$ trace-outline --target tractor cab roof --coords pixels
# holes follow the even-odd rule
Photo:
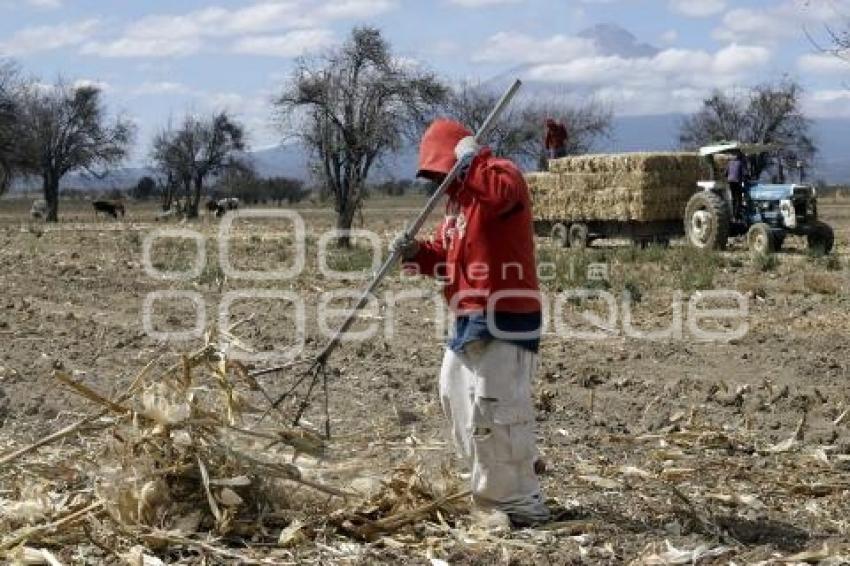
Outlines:
[[[710,156],[720,154],[730,154],[740,152],[746,155],[755,155],[774,152],[778,150],[779,146],[775,144],[763,144],[735,142],[720,142],[719,144],[702,147],[699,152],[701,156]]]

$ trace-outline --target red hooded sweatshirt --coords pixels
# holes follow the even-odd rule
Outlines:
[[[544,144],[546,149],[561,149],[565,147],[568,137],[568,133],[564,124],[557,122],[552,119],[547,119],[546,124],[546,135]]]
[[[482,313],[488,309],[503,313],[535,313],[541,311],[533,236],[533,220],[529,192],[523,176],[515,164],[508,160],[494,157],[488,148],[483,148],[473,160],[465,177],[450,187],[446,218],[438,227],[430,241],[421,244],[419,253],[406,264],[406,270],[443,278],[445,299],[456,314]],[[455,147],[460,140],[473,134],[456,122],[442,119],[433,123],[424,134],[420,146],[419,175],[427,177],[429,173],[447,174],[456,162]]]

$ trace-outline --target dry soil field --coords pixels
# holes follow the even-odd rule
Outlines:
[[[469,564],[670,563],[845,562],[850,559],[850,390],[847,386],[850,345],[850,203],[826,202],[821,214],[838,232],[837,252],[828,258],[809,257],[796,241],[773,260],[752,257],[739,246],[724,254],[699,254],[685,247],[639,250],[613,243],[578,253],[539,242],[540,262],[549,262],[547,292],[560,300],[560,329],[553,325],[545,337],[536,389],[540,446],[547,465],[542,479],[551,502],[563,512],[550,529],[488,535],[470,528],[463,513],[450,508],[368,542],[317,519],[349,504],[334,497],[287,511],[286,520],[256,522],[216,539],[184,532],[188,541],[146,545],[167,563],[237,563],[241,560],[203,545],[207,544],[271,563],[360,563],[389,562]],[[150,292],[189,291],[202,301],[203,328],[214,328],[227,293],[243,290],[284,291],[304,302],[305,358],[324,344],[319,303],[328,291],[359,288],[356,272],[372,263],[363,243],[352,252],[330,254],[327,264],[349,274],[334,278],[320,272],[317,252],[334,219],[326,209],[296,207],[306,227],[306,265],[295,276],[280,281],[248,281],[226,276],[218,254],[218,220],[184,224],[155,222],[153,207],[132,204],[124,221],[96,220],[85,204],[63,203],[62,222],[51,227],[28,220],[29,202],[2,200],[0,214],[0,457],[100,409],[56,380],[56,371],[114,399],[149,362],[163,369],[204,344],[200,337],[177,342],[150,334],[192,329],[196,310],[186,298],[156,300],[146,330],[141,311]],[[443,436],[436,381],[442,349],[434,300],[410,298],[370,310],[357,327],[382,329],[376,336],[343,346],[332,359],[329,408],[334,436],[322,465],[338,470],[350,462],[344,488],[368,492],[409,466],[424,477],[447,466],[447,481],[461,485]],[[91,502],[100,449],[86,429],[0,468],[0,541],[23,528],[61,518]],[[92,512],[74,524],[27,538],[29,546],[48,549],[63,563],[121,563],[134,534],[116,533],[102,513]],[[236,270],[266,270],[294,265],[293,232],[287,219],[241,219],[230,237],[230,262]],[[235,341],[261,353],[296,344],[298,321],[289,302],[254,297],[232,301]],[[192,230],[202,235],[208,252],[197,276],[186,281],[164,280],[146,274],[143,249],[152,232],[161,228]],[[366,226],[387,242],[422,199],[371,201],[365,212]],[[746,299],[747,312],[734,319],[696,321],[689,308],[713,289],[735,291]],[[196,246],[190,239],[158,239],[150,245],[151,266],[164,272],[191,269]],[[603,337],[576,336],[577,331],[600,333],[581,313],[610,314],[613,306],[598,298],[562,294],[576,288],[604,291],[617,300]],[[675,292],[681,292],[681,335],[655,340],[634,332],[668,327],[676,317]],[[276,395],[293,385],[296,368],[260,378],[261,386]],[[433,282],[392,277],[384,290],[434,292]],[[746,333],[732,341],[703,342],[691,326],[728,333],[746,323]],[[310,526],[303,539],[276,545],[282,528],[297,518]],[[50,507],[25,518],[2,516],[28,497]],[[305,421],[321,429],[322,403],[308,409]],[[588,265],[605,265],[605,281],[587,279]],[[625,290],[637,299],[629,320],[620,303]],[[80,499],[57,501],[68,491]],[[384,335],[390,322],[395,336]]]

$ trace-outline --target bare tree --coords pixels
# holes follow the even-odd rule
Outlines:
[[[187,115],[178,129],[169,128],[157,135],[153,143],[152,157],[159,169],[175,183],[182,186],[186,202],[186,215],[191,218],[198,217],[200,201],[204,192],[204,185],[208,178],[215,176],[230,168],[240,166],[239,153],[246,149],[244,127],[225,111],[221,111],[206,119],[200,119],[194,116]]]
[[[337,230],[349,230],[363,198],[367,180],[373,168],[383,155],[400,148],[405,138],[410,139],[419,132],[426,118],[444,98],[446,90],[433,74],[412,66],[393,56],[390,45],[376,28],[355,28],[343,45],[315,59],[302,59],[298,61],[292,80],[275,102],[285,131],[298,137],[312,151],[320,175],[333,197],[337,218]],[[341,232],[337,241],[342,248],[351,245],[348,236]]]
[[[600,139],[611,135],[613,114],[611,110],[593,101],[579,106],[570,105],[561,97],[550,97],[545,99],[520,100],[505,112],[491,134],[488,144],[496,154],[511,158],[527,168],[535,167],[546,157],[543,143],[546,118],[554,118],[564,123],[568,131],[567,154],[587,153]],[[445,110],[448,115],[474,130],[480,127],[499,98],[498,93],[481,85],[462,83],[449,94]]]
[[[15,173],[20,170],[21,157],[17,141],[20,127],[18,112],[21,85],[19,78],[17,66],[9,61],[0,61],[0,196],[7,190]]]
[[[823,33],[813,33],[807,29],[806,34],[812,44],[822,52],[831,54],[850,63],[850,4],[845,1],[832,3],[830,7],[834,13],[829,23],[823,25]],[[809,6],[817,2],[823,2],[823,0],[805,0],[804,5]]]
[[[20,122],[18,142],[26,169],[33,174],[41,176],[47,208],[46,220],[52,222],[58,221],[58,198],[60,181],[68,173],[78,170],[101,178],[110,167],[119,163],[126,157],[133,135],[133,125],[120,117],[110,121],[101,100],[101,91],[93,86],[72,87],[60,80],[53,86],[29,85],[24,92],[18,111]]]
[[[771,162],[769,156],[757,155],[750,158],[750,171],[756,178],[769,169],[781,176],[783,167],[789,164],[793,166],[798,162],[810,163],[818,151],[810,132],[811,122],[803,113],[801,106],[802,90],[799,84],[788,79],[775,83],[768,83],[757,86],[745,94],[733,95],[716,92],[704,101],[701,109],[682,123],[680,133],[680,143],[687,149],[696,149],[701,146],[722,141],[775,144],[779,146],[780,162]]]

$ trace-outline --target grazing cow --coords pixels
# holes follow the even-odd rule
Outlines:
[[[238,198],[231,197],[229,198],[223,198],[216,201],[214,200],[207,201],[206,208],[210,214],[214,213],[216,217],[221,217],[225,215],[227,211],[234,210],[238,210],[240,202]]]
[[[117,220],[120,212],[122,219],[126,212],[123,203],[99,200],[92,203],[95,211],[96,218],[100,212],[111,216]]]
[[[239,198],[231,197],[229,198],[222,199],[224,206],[229,210],[239,210],[240,202]]]
[[[36,219],[40,219],[45,217],[47,213],[47,202],[43,199],[38,199],[33,202],[30,213],[32,217]]]

